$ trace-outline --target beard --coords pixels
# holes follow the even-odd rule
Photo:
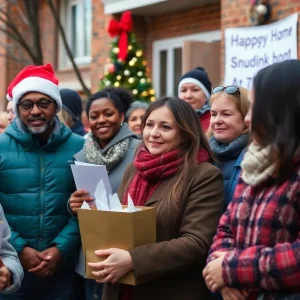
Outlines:
[[[34,135],[41,134],[45,132],[49,127],[50,126],[53,124],[54,120],[47,120],[46,118],[42,118],[40,117],[38,118],[32,118],[28,119],[28,121],[32,121],[39,120],[46,122],[45,123],[43,126],[39,127],[31,127],[31,126],[27,124],[26,126],[29,132]]]

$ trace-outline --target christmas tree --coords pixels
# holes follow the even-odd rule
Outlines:
[[[110,55],[106,62],[104,70],[104,75],[100,82],[100,88],[108,87],[110,86],[126,88],[132,92],[136,100],[144,101],[147,102],[155,100],[155,92],[152,86],[151,80],[147,75],[147,63],[144,57],[143,52],[137,42],[135,35],[132,31],[132,21],[130,12],[125,12],[122,16],[120,22],[112,19],[107,30],[113,38],[111,45]]]

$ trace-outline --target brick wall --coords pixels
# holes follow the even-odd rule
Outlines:
[[[244,27],[251,26],[249,22],[249,18],[250,0],[222,0],[221,11],[221,28],[224,33],[224,29],[234,27]],[[292,14],[300,11],[300,0],[270,0],[270,4],[272,5],[272,14],[270,22],[273,22],[284,18]],[[221,64],[221,76],[224,76],[224,40],[222,41]],[[300,38],[299,33],[300,25],[298,22],[298,59],[300,56]]]
[[[100,0],[92,0],[93,11],[92,34],[92,47],[91,45],[92,52],[91,75],[92,92],[96,92],[99,88],[99,84],[100,78],[104,71],[103,67],[105,64],[109,54],[110,46],[110,39],[108,34],[106,30],[108,25],[108,23],[112,16],[104,14],[104,8]]]

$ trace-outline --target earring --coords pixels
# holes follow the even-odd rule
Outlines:
[[[121,124],[120,122],[120,127],[124,126],[123,125],[123,121]]]

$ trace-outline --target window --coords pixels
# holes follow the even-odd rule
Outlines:
[[[221,31],[213,31],[187,36],[183,36],[171,39],[161,40],[153,42],[153,69],[154,87],[156,91],[156,97],[164,96],[177,95],[178,93],[178,84],[179,80],[182,75],[182,51],[183,45],[186,40],[207,42],[220,41],[221,39]]]
[[[63,0],[62,3],[62,14],[61,19],[63,23],[68,42],[74,57],[77,64],[85,64],[90,63],[91,59],[91,45],[92,23],[92,0]],[[67,57],[65,49],[61,40],[60,42],[60,66],[65,67],[70,66],[70,62]]]

